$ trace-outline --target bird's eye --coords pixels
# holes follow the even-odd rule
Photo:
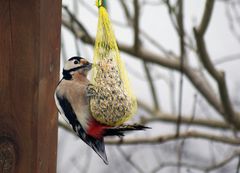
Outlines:
[[[79,62],[80,61],[76,60],[75,59],[74,64],[79,64]]]

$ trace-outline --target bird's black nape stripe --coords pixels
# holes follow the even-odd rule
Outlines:
[[[63,73],[63,79],[70,80],[72,79],[72,77],[69,71],[63,69],[62,75]]]
[[[76,71],[87,66],[83,65],[82,66],[70,69],[71,70],[67,70],[63,69],[62,75],[63,73],[63,78],[67,80],[71,80],[72,79],[72,75],[70,73],[74,71]]]

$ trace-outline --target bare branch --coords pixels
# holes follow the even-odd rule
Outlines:
[[[212,140],[216,142],[232,145],[236,145],[236,146],[240,145],[240,139],[236,139],[235,137],[229,137],[217,135],[201,132],[194,131],[190,131],[188,132],[180,133],[178,138],[177,139],[176,134],[158,135],[160,136],[150,137],[139,137],[118,139],[106,138],[105,142],[109,145],[127,145],[146,144],[159,144],[185,138],[187,139],[192,138],[199,139]]]
[[[140,6],[138,0],[134,0],[133,3],[134,1],[134,26],[133,24],[134,32],[134,48],[135,52],[139,52],[138,51],[141,45],[140,43],[139,34],[140,33],[139,28],[139,22],[140,16],[139,12],[140,10]],[[143,61],[144,69],[149,83],[152,94],[153,99],[156,111],[157,110],[159,110],[159,104],[158,99],[157,97],[155,88],[153,82],[148,66],[147,62]],[[128,10],[124,10],[126,11],[126,15],[129,15],[127,11]]]
[[[190,116],[184,115],[182,117],[182,123],[188,125],[192,124],[190,125],[203,126],[209,128],[217,128],[225,130],[227,129],[232,130],[231,125],[228,124],[222,121],[213,120],[209,119],[197,118],[192,119]],[[141,123],[146,124],[146,123],[157,122],[161,122],[176,123],[177,121],[177,117],[175,116],[170,114],[157,111],[153,111],[151,108],[144,103],[140,101],[138,101],[138,105],[149,113],[155,115],[148,118],[141,118]]]
[[[131,16],[128,8],[125,1],[123,0],[121,0],[119,1],[124,11],[125,16],[128,23],[129,24],[133,23],[132,22],[132,17]]]
[[[154,107],[156,111],[160,111],[160,108],[158,99],[157,95],[153,81],[148,65],[144,60],[143,62],[144,68],[146,75],[150,88],[151,91],[154,104]]]
[[[77,18],[70,12],[67,6],[63,6],[62,8],[63,8],[70,18],[68,24],[63,21],[67,21],[69,19],[64,19],[62,20],[63,24],[64,24],[68,25],[69,29],[74,33],[76,32],[78,36],[78,37],[75,38],[84,38],[89,40],[91,39],[90,35],[83,25],[79,22]],[[64,16],[63,14],[63,18],[68,16]]]
[[[217,65],[218,65],[229,62],[240,60],[240,53],[238,53],[236,54],[229,55],[216,59],[215,61],[214,59],[214,64]]]
[[[189,168],[202,171],[207,172],[215,171],[216,170],[224,166],[230,162],[237,157],[240,153],[240,151],[236,150],[238,151],[236,151],[231,155],[227,157],[223,160],[218,163],[208,166],[201,166],[197,164],[192,164],[184,162],[182,162],[180,163],[182,167]],[[155,173],[164,168],[169,167],[177,167],[178,165],[178,163],[170,162],[164,162],[161,164],[152,171],[152,173]]]
[[[182,123],[186,125],[199,126],[201,126],[209,128],[218,129],[227,130],[231,130],[231,126],[230,125],[220,121],[214,120],[210,120],[201,118],[197,118],[193,119],[192,118],[185,115],[183,115],[182,118]],[[177,117],[166,113],[160,113],[156,116],[158,117],[145,118],[142,118],[141,121],[144,124],[155,122],[159,122],[176,123],[177,121]]]
[[[216,69],[213,64],[206,48],[204,39],[203,37],[211,17],[212,12],[214,4],[214,0],[213,0],[206,1],[205,9],[204,12],[203,17],[199,26],[199,27],[193,29],[198,49],[198,53],[201,60],[204,66],[216,81],[218,85],[220,97],[224,110],[222,113],[223,117],[229,122],[230,122],[238,129],[240,129],[240,118],[239,114],[234,112],[229,96],[226,84],[224,72],[221,72]]]
[[[227,164],[238,156],[240,155],[240,151],[235,151],[233,154],[227,157],[223,160],[216,164],[208,167],[206,168],[205,169],[206,172],[209,172],[220,168]]]
[[[140,173],[144,173],[144,171],[136,164],[130,159],[132,158],[128,156],[120,146],[118,148],[119,152],[130,165]]]
[[[178,0],[177,2],[178,8],[177,21],[179,30],[179,34],[180,40],[179,38],[180,52],[180,62],[181,60],[180,67],[180,77],[179,86],[180,84],[179,91],[179,103],[178,118],[176,130],[176,136],[178,136],[180,131],[181,120],[182,116],[182,104],[183,86],[183,68],[185,56],[185,52],[184,37],[185,33],[184,33],[183,16],[183,2],[182,0]]]
[[[168,9],[169,16],[173,26],[177,33],[179,33],[179,27],[178,29],[176,18],[176,14],[175,7],[172,5],[171,4],[169,0],[163,0],[163,1]]]
[[[236,169],[236,173],[239,173],[240,171],[240,154],[239,152],[238,161],[237,168]]]
[[[210,0],[206,1],[206,2],[204,10],[202,19],[200,24],[198,28],[197,29],[198,34],[202,36],[204,35],[206,31],[210,21],[214,5],[214,0]]]
[[[139,36],[139,20],[140,16],[139,14],[140,6],[138,0],[134,0],[133,3],[134,1],[134,26],[133,24],[134,28],[134,50],[137,51],[139,50],[140,43]]]
[[[202,139],[211,140],[216,142],[223,143],[231,145],[240,145],[240,139],[230,137],[222,136],[206,133],[194,131],[187,131],[189,132],[180,133],[178,138],[177,136],[176,138],[176,134],[161,135],[153,137],[142,137],[134,138],[136,137],[130,138],[106,138],[105,143],[111,145],[126,145],[145,144],[159,144],[175,140],[182,139],[187,138],[185,139],[191,138]],[[59,122],[59,126],[71,134],[76,135],[69,126],[63,123],[64,122]]]

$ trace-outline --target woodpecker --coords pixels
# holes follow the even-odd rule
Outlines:
[[[104,137],[109,136],[124,136],[124,132],[128,131],[137,130],[143,130],[149,127],[144,126],[136,124],[130,125],[121,125],[116,127],[105,125],[99,122],[92,116],[90,111],[89,104],[91,97],[94,92],[92,92],[93,86],[87,78],[88,73],[91,69],[93,65],[85,59],[81,57],[76,56],[70,58],[65,64],[62,73],[63,77],[59,82],[55,91],[54,97],[57,108],[62,117],[67,121],[78,136],[98,154],[105,164],[108,164],[107,156],[105,150]]]

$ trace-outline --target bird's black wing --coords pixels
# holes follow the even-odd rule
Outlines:
[[[76,116],[75,112],[74,112],[72,107],[68,100],[64,97],[59,96],[56,94],[58,102],[59,102],[59,106],[60,105],[65,116],[71,125],[75,132],[76,132],[76,127],[78,123],[79,125],[79,123]],[[82,129],[83,131],[83,128]]]
[[[56,95],[59,103],[66,118],[67,118],[73,129],[82,140],[87,144],[101,157],[104,162],[104,163],[108,164],[107,156],[106,155],[105,151],[105,147],[103,139],[96,139],[91,136],[88,135],[83,128],[77,119],[77,117],[71,105],[67,99],[67,98]]]

